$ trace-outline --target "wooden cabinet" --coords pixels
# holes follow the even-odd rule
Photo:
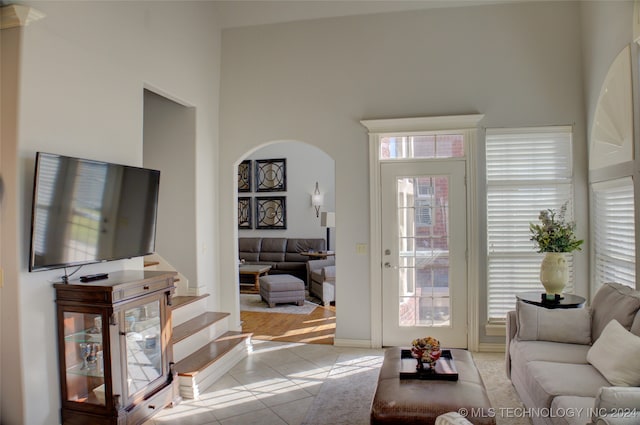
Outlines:
[[[166,406],[179,401],[177,376],[173,368],[173,352],[171,342],[171,300],[174,290],[175,272],[151,271],[122,271],[111,273],[107,279],[85,283],[78,281],[54,284],[56,293],[61,401],[61,418],[63,424],[129,425],[142,423]]]

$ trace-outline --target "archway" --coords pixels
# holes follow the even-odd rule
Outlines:
[[[238,214],[236,218],[239,251],[240,313],[243,331],[253,333],[254,338],[281,341],[332,344],[335,331],[335,288],[334,280],[326,285],[327,291],[323,291],[318,276],[326,270],[326,276],[335,270],[335,258],[331,252],[320,261],[314,257],[303,257],[291,251],[331,251],[335,243],[333,223],[335,215],[335,161],[323,151],[307,143],[296,141],[279,141],[265,144],[247,153],[238,163]],[[273,267],[264,273],[292,275],[305,281],[305,300],[302,306],[284,303],[269,307],[258,293],[256,280],[264,266]],[[255,252],[268,245],[273,252]],[[314,281],[309,266],[315,267]],[[331,246],[325,245],[328,235]]]

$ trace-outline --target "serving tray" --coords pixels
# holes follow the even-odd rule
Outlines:
[[[402,349],[401,352],[400,379],[412,379],[433,380],[458,381],[458,372],[455,366],[455,363],[450,350],[442,350],[441,356],[436,363],[435,369],[428,369],[425,365],[425,369],[417,369],[417,359],[413,358],[409,349]]]

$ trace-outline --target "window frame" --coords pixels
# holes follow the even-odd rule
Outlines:
[[[499,128],[486,129],[485,144],[486,201],[485,205],[486,221],[486,297],[485,304],[488,335],[496,335],[491,326],[503,327],[506,320],[506,309],[510,310],[507,299],[509,293],[513,293],[513,303],[515,307],[515,293],[520,291],[515,287],[522,285],[522,291],[543,289],[537,277],[543,255],[536,252],[533,242],[529,242],[528,223],[535,221],[540,210],[550,208],[559,209],[565,201],[569,201],[569,210],[568,219],[573,218],[573,206],[575,202],[575,191],[573,161],[573,126],[545,126],[543,127]],[[568,144],[564,153],[566,157],[564,162],[558,159],[558,166],[567,166],[562,174],[552,173],[545,177],[543,168],[540,168],[540,179],[531,180],[531,173],[518,177],[518,171],[510,172],[511,168],[515,169],[516,161],[510,167],[508,162],[491,164],[490,153],[490,139],[495,137],[509,140],[516,145],[515,151],[524,148],[525,144],[519,145],[518,139],[529,141],[546,134],[552,135],[562,142],[567,138]],[[527,218],[521,216],[517,217],[513,224],[521,235],[509,236],[495,236],[498,232],[492,229],[491,222],[496,220],[495,214],[500,203],[509,198],[511,192],[517,193],[533,208]],[[523,275],[518,277],[519,283],[507,283],[499,280],[500,267],[505,268],[505,275],[509,273],[509,263],[526,265],[519,270]],[[551,204],[539,204],[536,208],[536,199],[533,195],[543,185],[547,190],[544,195],[555,201]],[[567,292],[572,292],[575,286],[575,270],[573,254],[569,254],[570,276]],[[504,168],[496,168],[499,172],[490,169],[491,166],[503,165]],[[496,310],[505,310],[505,315],[496,314]],[[503,198],[491,199],[499,192]],[[502,247],[494,248],[496,242],[502,242]],[[513,157],[530,155],[523,152]],[[497,260],[499,265],[498,269],[493,268]],[[559,191],[562,186],[565,190]]]

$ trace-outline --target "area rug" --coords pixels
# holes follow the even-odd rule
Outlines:
[[[249,311],[271,313],[277,313],[298,314],[307,315],[314,311],[320,305],[313,302],[309,299],[305,300],[304,306],[298,306],[293,303],[281,304],[277,304],[272,308],[269,307],[267,303],[262,300],[260,294],[240,294],[240,311]]]
[[[312,405],[308,411],[301,425],[370,425],[370,407],[374,396],[383,355],[377,355],[357,359],[349,358],[339,358],[321,388]],[[472,353],[485,384],[491,404],[494,409],[497,425],[531,425],[530,419],[518,413],[522,412],[522,405],[505,373],[504,354],[490,353]]]

